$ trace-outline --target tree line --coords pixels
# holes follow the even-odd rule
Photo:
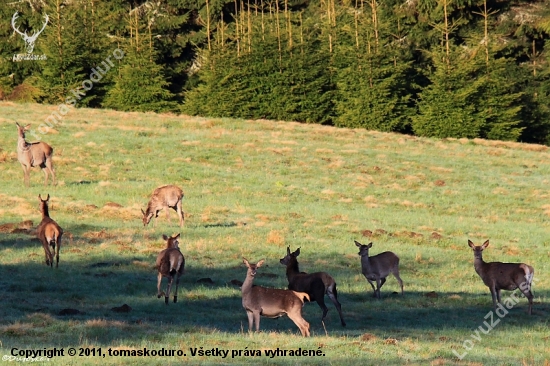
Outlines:
[[[287,120],[413,134],[418,136],[484,138],[550,144],[550,0],[542,0],[168,0],[147,1],[55,0],[16,0],[0,4],[0,99],[57,104],[62,103],[69,93],[82,85],[113,50],[120,48],[124,53],[78,102],[78,106],[133,111],[173,112],[216,117]],[[25,53],[25,43],[10,22],[17,11],[14,26],[30,35],[42,28],[47,13],[48,24],[37,38],[33,53],[46,59],[16,61],[14,55]]]

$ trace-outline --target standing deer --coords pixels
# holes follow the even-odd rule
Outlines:
[[[373,297],[381,298],[380,289],[386,281],[386,278],[391,272],[399,283],[401,289],[401,293],[403,296],[403,282],[399,275],[399,257],[392,252],[388,251],[369,257],[369,250],[372,246],[372,243],[365,245],[355,241],[356,246],[360,248],[358,255],[361,256],[361,260],[362,272],[374,291]],[[376,289],[372,281],[376,281]]]
[[[37,228],[37,236],[44,248],[46,259],[46,265],[53,267],[53,260],[54,252],[56,255],[56,268],[58,267],[59,259],[59,254],[63,232],[62,228],[49,216],[48,202],[50,197],[49,193],[47,197],[44,201],[39,194],[38,198],[40,201],[39,207],[42,214],[42,219]],[[52,251],[50,251],[50,246],[52,247]]]
[[[489,246],[489,240],[485,241],[482,246],[476,246],[472,241],[468,240],[468,244],[472,249],[474,253],[474,268],[483,281],[485,285],[489,287],[492,297],[494,308],[497,309],[497,301],[501,304],[500,292],[502,289],[511,291],[519,288],[522,293],[526,296],[529,302],[529,307],[528,312],[530,316],[532,312],[533,296],[531,290],[534,273],[534,269],[529,265],[521,263],[484,262],[482,258],[482,251]]]
[[[16,122],[18,130],[18,136],[17,151],[18,159],[24,171],[24,181],[27,188],[29,185],[29,176],[31,167],[39,166],[43,171],[45,175],[45,180],[44,185],[47,186],[48,176],[48,172],[52,175],[52,185],[55,184],[55,174],[54,174],[52,158],[53,150],[51,146],[43,142],[36,142],[30,143],[25,140],[25,132],[30,129],[30,124],[23,127]]]
[[[158,292],[157,297],[160,298],[164,293],[165,299],[165,304],[168,304],[170,292],[174,277],[176,278],[176,286],[174,296],[174,303],[177,303],[177,295],[179,280],[184,271],[185,260],[179,248],[179,240],[180,234],[170,237],[163,234],[163,239],[166,240],[166,248],[159,253],[156,260],[156,267],[158,270],[158,279],[157,288]],[[161,291],[161,285],[162,277],[168,278],[167,292]]]
[[[323,311],[321,321],[323,322],[328,312],[328,308],[325,304],[324,299],[326,293],[334,304],[339,314],[342,326],[346,326],[341,309],[341,305],[338,301],[336,283],[334,279],[327,272],[318,272],[309,274],[300,272],[297,257],[300,253],[300,248],[291,254],[290,247],[287,247],[287,254],[284,258],[280,259],[280,263],[286,266],[286,274],[289,284],[288,289],[307,293],[312,301],[316,301]]]
[[[261,260],[256,264],[249,263],[244,257],[243,262],[247,267],[247,273],[246,278],[241,287],[242,293],[242,304],[247,313],[249,327],[249,331],[252,331],[253,324],[256,323],[256,331],[259,331],[260,323],[260,315],[270,318],[277,318],[286,314],[299,328],[303,336],[310,337],[309,324],[302,316],[302,310],[304,303],[304,298],[309,300],[309,296],[305,293],[288,290],[267,288],[259,286],[253,286],[253,281],[258,269],[263,265],[264,260]]]
[[[182,210],[182,200],[184,196],[183,191],[178,187],[174,185],[165,185],[155,189],[152,195],[145,211],[141,208],[143,225],[148,225],[153,216],[158,219],[158,212],[163,209],[165,210],[167,219],[170,222],[169,208],[175,209],[178,215],[180,227],[183,227],[184,213]],[[156,219],[153,226],[156,226]]]

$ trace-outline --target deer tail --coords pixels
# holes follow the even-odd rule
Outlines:
[[[520,264],[520,268],[522,268],[525,274],[525,278],[527,282],[529,290],[531,290],[531,286],[534,275],[534,270],[529,265],[525,264],[521,263],[523,264]]]
[[[311,301],[310,297],[307,293],[303,292],[291,291],[302,301],[300,302],[304,303],[304,299],[308,301],[308,302]]]

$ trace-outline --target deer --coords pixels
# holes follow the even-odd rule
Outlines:
[[[174,185],[165,185],[155,189],[148,203],[146,210],[141,209],[143,225],[145,226],[149,224],[153,216],[157,218],[160,210],[165,209],[167,220],[170,222],[169,208],[175,209],[178,215],[180,227],[183,227],[184,217],[184,213],[182,210],[182,200],[184,196],[183,191],[178,187]],[[153,226],[156,226],[156,219]]]
[[[332,276],[325,272],[319,272],[308,274],[304,272],[300,272],[297,258],[300,253],[300,248],[291,253],[290,247],[287,247],[287,255],[280,260],[281,264],[286,266],[286,274],[289,284],[287,289],[307,293],[312,301],[316,301],[323,311],[321,321],[324,325],[324,320],[328,312],[328,308],[325,304],[324,299],[326,293],[338,311],[342,326],[346,326],[342,313],[341,306],[337,297],[337,285]]]
[[[56,256],[56,268],[58,268],[59,260],[59,254],[63,232],[62,228],[52,219],[50,218],[49,213],[48,202],[50,198],[49,193],[45,200],[42,199],[40,193],[38,197],[40,202],[39,207],[42,214],[42,219],[36,230],[38,238],[42,244],[45,252],[46,264],[47,265],[53,268],[54,253]],[[50,252],[50,245],[52,249]]]
[[[265,261],[261,260],[254,264],[243,258],[243,262],[247,268],[246,278],[241,287],[242,295],[242,304],[247,314],[250,333],[255,322],[256,333],[259,331],[260,323],[260,316],[271,318],[278,318],[286,314],[297,326],[304,337],[310,337],[310,324],[301,316],[305,298],[309,301],[309,294],[290,290],[267,288],[253,285],[254,279],[257,273],[257,269],[261,267]]]
[[[180,234],[178,233],[177,235],[169,237],[163,233],[163,238],[166,242],[166,248],[159,253],[156,260],[156,267],[158,271],[157,292],[157,298],[160,298],[163,294],[165,297],[165,304],[168,306],[171,287],[175,277],[176,279],[176,286],[172,302],[177,303],[177,292],[180,278],[184,271],[185,260],[179,248],[179,240]],[[168,278],[167,292],[161,291],[161,282],[163,277]]]
[[[369,256],[369,249],[372,248],[373,243],[372,242],[367,245],[364,245],[354,240],[356,246],[360,248],[358,254],[361,258],[362,273],[371,286],[374,292],[373,297],[381,299],[380,289],[386,281],[386,278],[391,272],[399,283],[401,290],[401,295],[403,295],[403,282],[400,277],[399,272],[399,257],[392,252],[388,251],[373,256]],[[376,289],[373,283],[374,280],[376,283]]]
[[[532,282],[534,275],[534,268],[528,264],[522,263],[483,262],[482,253],[489,245],[489,240],[486,240],[481,246],[477,246],[469,239],[468,244],[474,253],[474,269],[481,278],[486,286],[489,287],[492,297],[494,309],[497,310],[497,300],[501,305],[500,290],[506,290],[511,291],[519,288],[521,292],[525,295],[529,302],[528,314],[532,315],[533,294],[531,293]]]
[[[39,167],[43,170],[45,177],[44,186],[47,186],[48,178],[48,171],[52,177],[52,185],[55,185],[55,174],[54,174],[52,158],[53,152],[53,148],[45,142],[34,142],[30,143],[25,140],[25,132],[30,129],[30,123],[23,127],[16,122],[16,125],[18,129],[18,137],[17,150],[18,160],[22,167],[24,172],[24,182],[27,188],[29,185],[29,181],[30,169],[33,167]]]

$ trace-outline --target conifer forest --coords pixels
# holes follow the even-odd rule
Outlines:
[[[550,0],[177,0],[130,1],[126,0],[10,0],[0,3],[0,100],[42,103],[65,107],[106,108],[123,111],[152,111],[204,116],[295,121],[434,137],[479,138],[550,144]]]

